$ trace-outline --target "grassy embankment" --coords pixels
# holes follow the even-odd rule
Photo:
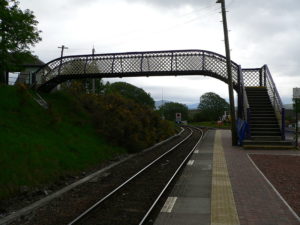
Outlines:
[[[86,111],[76,105],[71,97],[62,93],[51,94],[44,96],[50,104],[50,109],[45,110],[35,102],[28,91],[21,87],[0,86],[0,199],[7,197],[18,192],[21,186],[33,187],[46,184],[57,179],[60,176],[75,173],[81,170],[93,167],[100,162],[104,160],[126,152],[123,148],[113,146],[109,144],[98,135],[93,127],[91,118]]]

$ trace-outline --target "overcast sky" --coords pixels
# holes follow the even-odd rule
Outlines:
[[[42,31],[41,35],[43,40],[32,49],[39,58],[45,62],[58,57],[61,53],[57,46],[66,45],[69,49],[65,51],[65,55],[84,54],[90,54],[94,45],[97,53],[108,53],[132,51],[194,49],[204,49],[225,55],[220,9],[220,4],[215,4],[216,0],[50,0],[20,0],[21,9],[31,9],[39,22],[38,28]],[[246,68],[268,65],[284,103],[292,103],[292,87],[300,87],[300,0],[273,0],[269,1],[257,0],[226,0],[228,19],[232,60]],[[199,97],[206,92],[214,91],[224,98],[228,99],[228,89],[226,84],[216,79],[202,76],[194,76],[192,77],[135,78],[122,79],[146,90],[156,100],[161,100],[163,91],[164,99],[189,104],[199,102]]]

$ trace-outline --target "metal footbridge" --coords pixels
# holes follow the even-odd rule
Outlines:
[[[226,57],[214,52],[202,50],[172,50],[170,51],[158,51],[136,52],[101,54],[79,55],[66,56],[52,60],[39,69],[34,75],[35,85],[38,91],[49,92],[54,89],[57,85],[66,81],[75,79],[98,78],[135,77],[148,76],[146,77],[157,76],[168,76],[201,75],[213,77],[222,81],[228,83],[227,69],[226,64]],[[266,87],[269,98],[276,115],[283,139],[284,139],[284,109],[278,92],[267,65],[265,65],[260,68],[243,69],[240,65],[232,61],[232,73],[233,87],[237,93],[238,97],[238,118],[243,121],[247,121],[250,125],[251,115],[251,110],[249,105],[246,91],[246,87]]]

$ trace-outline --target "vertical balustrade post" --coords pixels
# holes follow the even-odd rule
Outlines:
[[[115,55],[113,55],[113,59],[111,69],[111,73],[114,73],[114,69],[115,59]]]
[[[202,69],[204,72],[205,68],[205,54],[206,53],[202,52]]]
[[[171,60],[171,71],[173,71],[173,57],[174,53],[172,51]]]
[[[140,72],[143,72],[143,62],[144,54],[142,54],[141,57],[140,68]]]
[[[62,56],[60,59],[60,62],[58,70],[58,75],[62,74],[61,73],[62,61]]]
[[[88,60],[88,56],[87,56],[85,61],[84,70],[84,75],[86,75],[86,71]]]
[[[251,127],[250,123],[251,117],[251,112],[250,108],[247,108],[247,117],[248,131],[248,138],[251,138]]]
[[[259,71],[259,86],[263,86],[262,81],[262,73],[263,75],[262,71],[262,67]]]
[[[282,108],[282,122],[281,120],[282,124],[281,126],[282,126],[281,132],[282,134],[281,133],[282,139],[283,140],[285,140],[285,108]]]
[[[267,86],[267,67],[265,64],[263,68],[264,68],[264,86],[268,87]]]

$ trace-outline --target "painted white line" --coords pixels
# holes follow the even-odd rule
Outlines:
[[[168,198],[165,203],[162,209],[161,208],[161,212],[170,213],[171,213],[174,206],[176,202],[177,198],[178,197],[168,197]]]
[[[192,166],[194,164],[194,160],[189,160],[187,164],[187,165]]]
[[[199,150],[195,150],[194,153],[195,154],[199,154]]]
[[[277,190],[267,178],[263,173],[257,166],[254,161],[253,161],[249,155],[248,153],[247,155],[250,161],[262,176],[265,180],[271,187],[278,196],[284,203],[290,211],[295,217],[300,223],[300,218],[291,207],[285,200]]]

